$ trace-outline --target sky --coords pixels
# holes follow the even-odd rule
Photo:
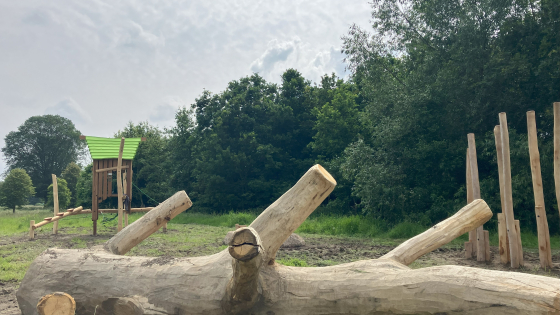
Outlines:
[[[295,68],[315,83],[325,74],[335,73],[340,77],[347,77],[341,51],[342,37],[353,23],[369,30],[370,7],[366,0],[326,1],[245,1],[215,0],[211,1],[81,0],[50,1],[38,0],[0,0],[0,139],[0,146],[4,147],[4,137],[31,116],[55,114],[71,119],[83,135],[111,137],[129,121],[135,123],[146,121],[160,127],[173,126],[175,110],[183,106],[190,106],[205,88],[214,93],[222,92],[229,82],[257,72],[269,82],[279,83],[281,74],[288,68]],[[4,157],[0,161],[0,172],[5,171]]]

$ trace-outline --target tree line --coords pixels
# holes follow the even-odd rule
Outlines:
[[[321,163],[337,180],[339,184],[320,211],[335,215],[358,214],[370,215],[392,224],[406,220],[429,224],[442,220],[465,204],[465,160],[468,132],[476,135],[482,196],[496,213],[501,210],[493,129],[498,122],[498,112],[507,112],[510,131],[514,210],[523,227],[535,229],[525,114],[529,109],[536,112],[547,213],[552,233],[557,233],[560,226],[553,179],[552,103],[560,100],[560,10],[559,0],[525,1],[484,0],[475,2],[373,0],[372,5],[372,32],[353,26],[343,37],[343,48],[350,75],[346,80],[327,74],[314,84],[295,69],[285,70],[278,84],[268,82],[257,74],[231,81],[222,92],[203,91],[192,106],[178,109],[173,127],[163,130],[146,122],[126,124],[114,137],[146,137],[148,141],[141,143],[133,163],[133,206],[156,205],[178,190],[186,190],[199,211],[214,213],[245,210],[261,211],[294,184],[311,165]],[[6,136],[6,146],[2,149],[10,169],[21,168],[29,174],[40,198],[47,200],[50,173],[59,174],[85,150],[72,123],[65,120],[66,128],[75,132],[56,138],[71,146],[64,151],[72,156],[50,155],[24,162],[17,157],[42,151],[31,145],[40,142],[34,135],[16,135],[29,129],[22,127]],[[76,176],[75,184],[68,184],[74,204],[88,206],[91,201],[91,166],[85,166]],[[32,120],[64,121],[59,116],[40,116]],[[47,171],[42,165],[53,165]]]

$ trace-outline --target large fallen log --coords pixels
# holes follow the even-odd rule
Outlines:
[[[137,314],[253,314],[257,315],[304,314],[409,314],[416,313],[433,314],[440,313],[483,314],[552,314],[560,312],[560,279],[517,273],[496,271],[456,266],[442,266],[413,270],[406,266],[422,255],[488,221],[493,214],[483,200],[475,200],[452,217],[401,245],[380,259],[368,260],[327,267],[300,268],[278,265],[274,260],[276,252],[285,239],[293,232],[333,189],[337,182],[319,165],[310,169],[297,184],[263,212],[249,227],[238,230],[227,249],[215,255],[192,258],[138,257],[117,255],[101,248],[90,250],[48,249],[33,262],[23,280],[17,294],[18,303],[24,315],[35,314],[35,305],[42,296],[57,291],[67,292],[76,300],[77,314],[126,314],[120,311],[125,304]]]

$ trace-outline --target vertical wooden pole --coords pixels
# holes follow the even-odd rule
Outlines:
[[[552,261],[549,231],[545,208],[543,187],[541,174],[540,157],[538,147],[538,143],[535,113],[534,111],[528,111],[527,114],[528,141],[530,157],[530,161],[534,194],[535,207],[535,211],[537,223],[539,251],[540,264],[542,268],[552,268]]]
[[[55,174],[52,174],[53,188],[53,193],[54,213],[54,217],[56,217],[59,212],[59,206],[58,193],[57,178]],[[53,228],[52,232],[53,234],[57,234],[58,226],[58,221],[53,222]]]
[[[511,172],[510,158],[509,139],[509,134],[507,124],[507,117],[505,112],[499,113],[500,125],[500,131],[502,147],[503,172],[504,184],[504,198],[506,223],[509,242],[511,262],[511,267],[516,269],[519,268],[520,263],[518,235],[516,231],[513,209],[512,193]]]
[[[472,189],[472,178],[470,166],[469,151],[467,148],[466,159],[466,184],[467,200],[467,204],[471,203],[474,199]],[[476,229],[469,232],[469,241],[465,243],[465,254],[466,258],[472,258],[474,253],[476,253]],[[466,243],[470,243],[470,245],[466,245]]]
[[[509,250],[509,246],[507,236],[507,227],[504,214],[499,212],[498,217],[498,224],[499,240],[499,244],[500,262],[504,264],[506,264],[510,261]]]
[[[34,239],[34,226],[35,222],[36,221],[32,220],[30,221],[29,236],[30,239]]]
[[[118,200],[118,231],[121,231],[123,227],[123,190],[122,183],[122,157],[125,140],[124,136],[121,139],[117,164],[117,178]]]
[[[469,133],[468,137],[469,157],[471,174],[472,186],[473,199],[481,199],[478,171],[476,147],[474,133]],[[482,224],[476,230],[477,242],[476,249],[477,257],[477,261],[485,261],[485,251],[484,232]]]
[[[491,261],[491,255],[489,241],[489,231],[485,230],[482,232],[484,233],[485,251],[485,259],[487,262]]]
[[[123,192],[128,192],[127,187],[127,171],[125,171],[123,177]],[[125,228],[128,224],[128,212],[124,212],[124,226]]]
[[[504,185],[503,162],[503,158],[501,138],[500,127],[498,124],[494,129],[496,151],[497,155],[497,159],[499,179],[500,195],[501,207],[502,213],[498,215],[498,225],[499,239],[500,259],[503,264],[507,264],[510,260],[509,255],[509,248],[507,234],[507,228],[505,219],[504,215],[505,210],[504,195]]]
[[[92,175],[92,214],[93,232],[93,236],[97,235],[97,229],[98,209],[97,186],[97,174],[96,170],[98,169],[98,160],[93,160]]]
[[[554,154],[554,171],[555,187],[557,202],[558,210],[560,213],[560,102],[553,103],[554,121]]]
[[[515,228],[517,235],[518,250],[519,260],[519,264],[522,266],[524,266],[523,250],[522,247],[521,234],[519,220],[515,220]]]

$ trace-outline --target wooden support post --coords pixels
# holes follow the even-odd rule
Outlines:
[[[481,199],[478,171],[475,137],[473,133],[469,133],[468,136],[469,160],[471,173],[472,187],[473,199]],[[481,225],[476,228],[477,246],[476,244],[477,261],[485,261],[485,255],[486,251],[485,248],[483,226]]]
[[[30,239],[34,239],[34,228],[35,230],[34,226],[35,222],[34,220],[30,220],[29,237]]]
[[[164,233],[167,232],[167,222],[166,222],[163,227],[162,230]]]
[[[500,124],[500,130],[502,149],[503,168],[504,188],[504,198],[506,223],[510,249],[511,265],[512,268],[519,268],[520,264],[520,252],[519,248],[518,235],[515,228],[515,222],[513,210],[512,192],[511,171],[509,141],[509,134],[507,124],[507,118],[506,113],[503,112],[499,114]]]
[[[466,162],[466,184],[467,200],[467,204],[472,203],[470,202],[474,201],[473,195],[472,178],[470,164],[469,151],[467,147]],[[477,251],[476,233],[476,229],[469,232],[469,241],[470,245],[467,247],[465,247],[466,254],[466,258],[472,258]]]
[[[469,241],[465,242],[464,241],[465,251],[465,258],[467,259],[471,259],[473,256],[473,243]],[[469,233],[470,235],[470,232]]]
[[[556,195],[558,210],[560,213],[560,102],[553,103],[554,121],[554,154],[554,171],[555,187]]]
[[[503,264],[507,264],[510,260],[509,251],[509,247],[507,235],[507,227],[505,217],[503,213],[498,213],[498,224],[499,244],[500,262]]]
[[[517,236],[518,252],[519,262],[520,266],[524,266],[523,250],[522,245],[521,235],[520,226],[519,220],[515,220],[515,229]]]
[[[489,240],[489,231],[485,230],[484,229],[484,234],[485,252],[485,260],[488,262],[492,261],[491,260],[491,256]]]
[[[504,181],[503,166],[503,157],[500,127],[498,124],[494,129],[495,142],[497,158],[498,169],[499,179],[500,195],[501,207],[502,213],[498,214],[498,222],[499,244],[500,261],[504,264],[508,263],[510,261],[509,252],[509,248],[507,234],[507,227],[504,214],[505,212],[504,193],[505,185]]]
[[[53,194],[54,212],[54,216],[56,216],[59,212],[59,206],[58,193],[57,178],[55,174],[52,174],[53,190]],[[58,226],[58,222],[54,222],[53,227],[52,233],[57,235]]]
[[[125,140],[124,136],[123,138],[122,136],[119,151],[117,169],[117,178],[118,200],[118,229],[119,233],[122,230],[123,226],[123,198],[122,175],[122,157]]]
[[[125,171],[123,177],[123,192],[127,192],[127,171]],[[128,226],[128,212],[124,212],[124,227]],[[123,199],[121,202],[124,202],[125,200],[124,196]]]
[[[528,141],[530,157],[530,161],[535,205],[535,212],[537,224],[539,249],[540,264],[542,268],[552,268],[552,260],[549,231],[545,208],[543,187],[541,174],[540,157],[538,146],[538,141],[535,114],[535,111],[528,111],[527,114]]]
[[[93,160],[92,173],[92,212],[93,232],[93,236],[97,236],[97,229],[98,209],[97,186],[97,179],[98,177],[96,171],[98,168],[98,160]]]

